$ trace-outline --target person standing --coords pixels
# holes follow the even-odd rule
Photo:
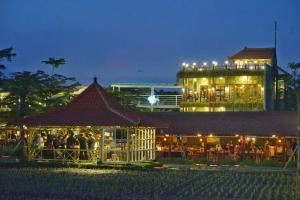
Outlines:
[[[71,158],[73,160],[78,158],[78,156],[77,151],[74,150],[78,148],[76,148],[79,143],[77,139],[74,137],[74,133],[70,130],[69,131],[69,137],[68,137],[66,142],[68,151],[67,150],[68,154],[67,158]]]
[[[80,160],[86,160],[88,159],[87,150],[88,145],[87,140],[87,139],[84,132],[82,132],[79,136],[78,138],[80,147],[80,154],[79,156]]]
[[[88,147],[88,155],[91,160],[94,156],[93,157],[94,153],[96,140],[92,133],[90,133],[89,132],[87,141]]]

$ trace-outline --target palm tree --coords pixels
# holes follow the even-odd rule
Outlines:
[[[17,55],[11,51],[13,51],[13,48],[11,47],[9,48],[8,48],[0,50],[0,61],[4,59],[4,57],[7,61],[11,61],[13,59],[11,58]],[[1,63],[0,64],[0,69],[5,69],[5,65]]]
[[[54,73],[54,69],[59,67],[61,65],[66,63],[65,59],[64,58],[56,59],[52,57],[49,57],[48,60],[42,61],[44,64],[48,64],[52,66],[52,76]]]

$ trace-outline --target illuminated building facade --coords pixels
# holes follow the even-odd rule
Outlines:
[[[181,111],[186,112],[214,112],[237,111],[263,111],[280,110],[286,108],[287,84],[288,73],[279,67],[277,65],[275,48],[249,48],[245,47],[244,49],[232,56],[228,57],[228,61],[223,64],[219,64],[214,60],[210,68],[206,62],[200,65],[196,63],[190,65],[186,63],[182,63],[182,69],[177,73],[178,83],[182,85],[182,94]]]

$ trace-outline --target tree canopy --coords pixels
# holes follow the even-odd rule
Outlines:
[[[299,63],[292,62],[288,64],[288,67],[291,71],[292,77],[289,82],[289,86],[288,91],[289,91],[288,98],[289,102],[288,103],[291,110],[296,110],[297,108],[297,101],[296,94],[299,93],[300,93],[300,71],[299,73],[300,67],[300,63]]]
[[[8,78],[4,80],[2,86],[3,90],[10,92],[8,96],[4,98],[4,104],[8,106],[11,109],[10,114],[13,117],[21,117],[27,116],[33,113],[39,112],[66,104],[74,95],[73,93],[76,89],[79,84],[75,79],[56,74],[51,76],[42,71],[32,72],[24,71],[22,72],[16,72],[11,74]]]

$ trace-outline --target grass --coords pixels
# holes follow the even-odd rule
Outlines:
[[[270,167],[283,168],[285,163],[284,162],[280,162],[276,160],[265,160],[260,164],[256,164],[255,160],[250,159],[240,160],[226,159],[216,162],[208,162],[206,158],[198,159],[191,159],[193,160],[178,158],[162,158],[158,160],[158,163],[169,165],[187,165],[204,164],[204,165],[208,164],[212,164],[230,166],[238,165],[242,166],[261,167]],[[296,168],[296,161],[290,161],[287,167],[292,168]]]
[[[237,170],[231,171],[177,170],[144,170],[90,169],[68,168],[47,168],[31,167],[19,168],[14,167],[10,168],[0,168],[0,191],[1,197],[8,200],[31,199],[49,199],[53,200],[74,199],[176,199],[259,199],[267,200],[269,199],[276,200],[295,199],[296,191],[300,191],[300,188],[296,189],[296,177],[294,172],[269,172],[241,171]]]

